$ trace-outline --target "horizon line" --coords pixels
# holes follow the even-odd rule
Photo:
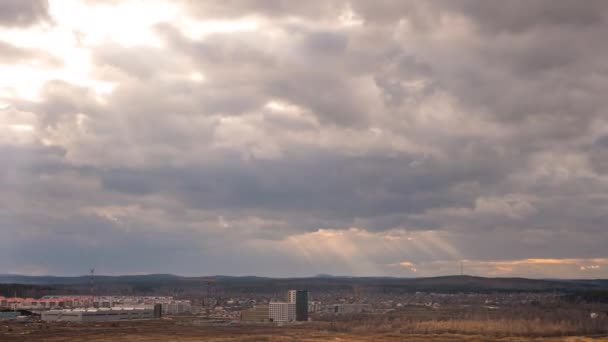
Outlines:
[[[454,277],[470,277],[492,279],[512,279],[514,278],[536,280],[561,280],[565,281],[582,280],[608,280],[608,278],[563,278],[555,277],[539,278],[514,275],[510,276],[490,276],[466,274],[454,274],[423,276],[413,276],[409,277],[403,276],[364,275],[341,275],[321,274],[306,276],[275,276],[253,275],[228,275],[224,274],[206,275],[184,275],[169,273],[139,273],[133,274],[126,273],[122,274],[95,274],[95,277],[126,277],[149,276],[172,276],[182,278],[215,278],[220,277],[243,278],[249,277],[275,279],[299,279],[322,278],[379,278],[402,279],[422,279],[431,278]],[[9,276],[18,277],[41,278],[45,277],[58,278],[89,278],[90,274],[72,275],[53,275],[49,274],[41,275],[33,275],[9,273],[0,273],[0,277],[4,277]]]

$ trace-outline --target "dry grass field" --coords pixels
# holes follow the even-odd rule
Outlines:
[[[518,307],[503,310],[465,309],[455,306],[438,309],[411,307],[398,311],[382,314],[368,314],[341,316],[316,316],[313,322],[290,324],[279,326],[271,324],[261,325],[233,324],[213,322],[200,317],[172,317],[159,320],[94,323],[75,323],[61,322],[47,323],[38,321],[22,322],[0,321],[0,341],[43,341],[56,342],[79,341],[152,341],[271,342],[318,342],[322,341],[345,342],[375,341],[380,342],[409,341],[564,341],[608,341],[608,317],[605,306],[569,305],[559,305],[548,307]],[[589,311],[602,313],[592,320]]]
[[[482,307],[442,306],[439,310],[425,307],[407,307],[402,310],[379,315],[362,315],[317,317],[316,327],[321,330],[358,335],[372,332],[379,334],[421,335],[454,334],[490,337],[494,339],[514,337],[533,337],[540,338],[570,336],[608,336],[608,307],[604,305],[590,305],[582,304],[572,305],[562,304],[535,306],[518,306],[502,308],[498,310],[488,310]],[[593,311],[595,318],[590,317]]]
[[[531,336],[502,336],[496,335],[497,326],[507,322],[494,322],[490,324],[486,322],[418,322],[417,328],[406,330],[399,328],[389,331],[362,328],[352,332],[340,332],[321,324],[314,323],[282,326],[264,325],[209,326],[188,324],[188,319],[178,320],[137,321],[114,323],[91,323],[87,324],[71,323],[14,323],[0,322],[0,341],[41,341],[56,342],[79,341],[163,341],[258,342],[318,342],[322,341],[349,342],[375,341],[380,342],[409,341],[540,341],[544,342],[555,341],[575,342],[580,341],[601,341],[601,338],[581,337],[573,336],[565,337],[555,336],[551,337]]]

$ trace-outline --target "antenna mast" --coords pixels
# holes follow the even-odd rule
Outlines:
[[[90,293],[91,297],[94,297],[95,292],[94,281],[94,274],[95,268],[91,268],[90,271]]]

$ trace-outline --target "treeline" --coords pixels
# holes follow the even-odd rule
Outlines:
[[[208,295],[246,295],[250,294],[267,295],[276,295],[288,289],[297,288],[307,289],[313,292],[349,291],[356,287],[360,292],[368,294],[391,294],[396,295],[417,292],[460,293],[534,292],[549,292],[570,293],[596,291],[608,291],[608,281],[598,280],[585,280],[569,281],[516,278],[488,278],[468,276],[452,276],[428,278],[380,278],[334,277],[288,278],[240,277],[214,276],[210,277],[183,277],[161,274],[125,276],[95,276],[95,293],[99,295],[111,294],[128,295],[168,295],[185,296]],[[71,293],[90,294],[89,277],[42,277],[4,276],[0,275],[0,282],[10,283],[33,284],[51,286],[57,290],[57,294],[66,294]],[[605,300],[605,296],[601,295],[601,300]],[[9,296],[14,294],[8,290]]]
[[[39,298],[46,295],[51,295],[57,292],[53,287],[48,286],[44,286],[24,284],[0,284],[0,296],[8,297],[35,298]]]
[[[565,301],[576,303],[584,302],[587,303],[599,303],[608,304],[608,290],[592,290],[590,291],[579,291],[568,294],[563,297]]]

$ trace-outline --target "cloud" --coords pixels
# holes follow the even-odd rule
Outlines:
[[[608,265],[608,259],[526,259],[504,260],[461,260],[463,272],[468,275],[486,275],[500,277],[508,276],[529,277],[557,277],[555,278],[590,277],[586,272],[594,273],[593,277],[601,277],[606,276],[601,272],[602,266]],[[424,272],[432,274],[445,272],[458,266],[453,260],[437,260],[416,265]],[[395,265],[408,269],[412,267],[411,262],[403,262]]]
[[[48,14],[49,6],[47,0],[5,0],[0,3],[0,26],[18,27],[25,26],[29,26],[40,22],[49,20],[49,12]]]
[[[41,50],[33,49],[21,48],[5,42],[0,41],[0,64],[18,64],[23,63],[40,64],[43,66],[54,67],[62,65],[62,61],[57,58],[52,56]]]
[[[100,263],[112,271],[283,275],[298,269],[304,274],[433,275],[458,272],[458,261],[467,259],[474,274],[582,277],[605,269],[601,260],[605,259],[608,177],[606,98],[605,45],[606,7],[603,2],[574,3],[563,1],[479,3],[468,1],[312,1],[308,2],[241,0],[215,3],[195,1],[153,1],[143,15],[137,1],[75,1],[69,6],[62,2],[2,2],[0,24],[12,27],[0,30],[0,68],[8,77],[0,85],[0,187],[0,226],[14,239],[0,246],[0,271],[21,257],[29,269],[74,274]],[[113,26],[100,25],[94,20],[80,20],[92,14],[116,19]],[[221,264],[187,265],[186,259],[222,260]],[[160,249],[182,251],[163,260],[156,251]],[[71,5],[82,15],[76,18],[67,12]],[[266,267],[266,261],[279,259],[280,264]],[[54,23],[43,27],[34,24],[42,20]],[[228,255],[226,245],[240,253]],[[130,263],[119,262],[137,253]],[[23,257],[23,249],[37,250]]]

